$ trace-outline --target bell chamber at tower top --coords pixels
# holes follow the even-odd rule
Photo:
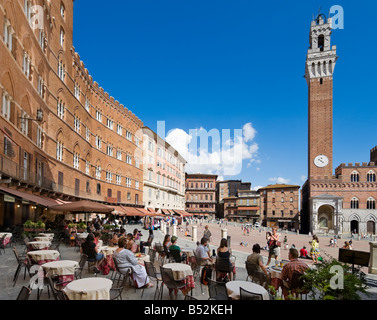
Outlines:
[[[310,46],[308,52],[306,64],[306,78],[309,79],[326,77],[330,77],[333,75],[337,59],[336,46],[331,46],[332,24],[332,19],[330,18],[326,19],[326,15],[320,14],[311,24],[309,40],[310,40]]]

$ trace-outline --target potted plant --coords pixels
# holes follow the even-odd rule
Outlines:
[[[78,233],[82,233],[85,232],[85,231],[87,228],[86,224],[84,222],[80,222],[77,226],[77,231]]]
[[[35,227],[35,223],[30,220],[28,220],[24,223],[23,228],[24,226],[24,232],[34,232]]]
[[[45,231],[45,223],[42,222],[44,221],[39,220],[38,222],[34,224],[34,231],[36,232],[40,232]]]
[[[103,231],[104,233],[108,233],[116,227],[114,225],[106,224],[103,226]]]
[[[368,295],[365,274],[360,269],[356,269],[352,273],[352,268],[348,265],[331,258],[328,260],[323,259],[321,262],[316,264],[314,268],[308,268],[303,277],[305,283],[303,289],[310,291],[311,298],[318,300],[344,300],[349,301],[362,299],[360,294]],[[335,270],[342,270],[342,288],[338,288],[334,282]]]

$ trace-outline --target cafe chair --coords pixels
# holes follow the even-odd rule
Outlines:
[[[157,252],[159,256],[158,257],[158,258],[162,265],[165,257],[165,253],[164,248],[161,244],[162,243],[156,243],[155,246]]]
[[[70,281],[68,282],[59,282],[55,280],[53,280],[51,276],[47,276],[46,279],[47,277],[48,284],[54,298],[54,300],[69,300],[64,292],[64,291],[58,289],[57,287],[70,283]]]
[[[127,278],[125,276],[122,281],[120,287],[114,287],[110,289],[110,300],[122,300],[122,293],[127,282]]]
[[[5,240],[7,235],[3,235],[0,239],[0,249],[1,249],[5,252],[3,253],[6,254],[5,249],[6,248],[5,244]],[[1,255],[1,251],[0,250],[0,255]]]
[[[198,299],[193,297],[194,296],[188,295],[186,295],[184,300],[187,301],[198,301]]]
[[[253,281],[254,273],[258,271],[257,266],[254,264],[247,261],[245,262],[247,274],[246,282],[247,281],[249,280],[249,277],[251,281]]]
[[[220,282],[209,279],[208,282],[208,286],[209,300],[229,300],[225,282]]]
[[[200,258],[197,256],[195,251],[193,251],[195,262],[192,262],[191,267],[193,271],[193,276],[195,280],[199,277],[199,281],[201,289],[201,293],[204,294],[203,289],[202,283],[200,280],[203,267],[207,265],[205,259]]]
[[[173,291],[177,291],[178,289],[182,289],[186,287],[186,284],[181,281],[176,281],[174,278],[172,270],[168,268],[165,268],[161,266],[160,268],[161,274],[161,279],[162,279],[160,300],[162,300],[163,295],[163,291],[164,285],[169,289],[169,292]],[[170,293],[170,299],[172,299],[172,293]],[[177,295],[175,297],[177,300]]]
[[[296,271],[294,271],[292,277],[291,281],[289,283],[283,282],[283,285],[287,291],[290,291],[292,295],[301,299],[301,300],[305,297],[306,300],[308,295],[309,291],[302,289],[305,285],[305,281],[303,277],[303,274]]]
[[[228,279],[233,280],[235,280],[234,267],[231,262],[230,259],[221,258],[217,257],[216,260],[215,268],[216,274],[216,280],[219,281],[223,281],[228,275]],[[235,258],[233,255],[233,259]]]
[[[181,256],[179,251],[177,250],[170,250],[169,253],[169,261],[172,263],[181,263],[186,260],[185,259],[185,258]]]
[[[129,268],[125,274],[120,271],[116,259],[113,259],[115,267],[115,272],[112,273],[111,279],[114,283],[116,280],[118,284],[122,281],[125,280],[125,284],[126,283],[128,279],[131,287],[132,285],[134,288],[134,292],[136,292],[136,288],[133,279],[133,273],[131,268]],[[117,280],[117,276],[119,276],[118,280]],[[115,273],[115,277],[114,278],[114,273]]]
[[[253,282],[254,282],[265,288],[267,290],[271,282],[270,276],[268,276],[262,271],[255,271],[253,274]]]
[[[144,263],[147,274],[149,278],[150,279],[156,281],[156,288],[154,296],[154,299],[155,301],[157,296],[158,298],[159,289],[160,291],[159,284],[161,281],[162,283],[162,279],[160,274],[156,272],[156,270],[152,262],[147,262],[147,261]],[[142,292],[141,298],[143,298],[145,287],[144,285]],[[145,282],[145,284],[146,286],[147,282]]]
[[[153,264],[154,264],[156,256],[156,250],[152,248],[151,248],[148,253],[150,262]]]
[[[254,293],[246,290],[241,287],[240,288],[240,300],[263,300],[263,296],[260,294]]]
[[[82,279],[82,273],[88,258],[89,257],[85,254],[82,254],[81,259],[80,257],[79,265],[75,270],[75,280]]]
[[[31,289],[24,286],[23,286],[19,293],[17,298],[15,299],[18,300],[29,300],[32,290]]]
[[[16,247],[14,247],[13,250],[14,253],[18,264],[18,266],[14,275],[13,281],[14,283],[13,287],[15,287],[16,284],[20,273],[23,268],[24,268],[24,281],[26,278],[26,271],[28,272],[30,279],[31,277],[30,271],[31,265],[30,261],[26,255],[25,256],[21,256],[19,255]]]

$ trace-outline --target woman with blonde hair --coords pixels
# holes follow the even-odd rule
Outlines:
[[[313,262],[317,263],[318,262],[318,258],[320,253],[319,248],[319,240],[317,236],[315,235],[313,235],[313,240],[310,242],[311,246],[310,254],[312,258]]]

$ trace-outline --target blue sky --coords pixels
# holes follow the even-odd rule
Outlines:
[[[157,121],[165,121],[166,134],[173,129],[169,140],[178,143],[189,137],[189,130],[202,128],[206,130],[243,129],[247,137],[241,144],[247,149],[239,160],[243,170],[235,176],[226,176],[219,166],[191,167],[199,170],[217,172],[225,179],[239,179],[252,182],[252,187],[263,186],[277,182],[302,185],[307,175],[307,85],[304,78],[310,26],[313,17],[322,6],[322,12],[328,15],[331,5],[341,5],[344,10],[344,29],[333,31],[332,45],[337,45],[338,59],[334,79],[334,170],[340,163],[369,162],[369,150],[377,145],[376,124],[377,111],[376,94],[376,25],[377,1],[313,1],[291,0],[287,1],[213,0],[129,0],[118,1],[80,0],[74,2],[74,45],[92,76],[108,93],[135,113],[150,128],[157,131]],[[237,139],[233,137],[233,145],[237,145]]]

